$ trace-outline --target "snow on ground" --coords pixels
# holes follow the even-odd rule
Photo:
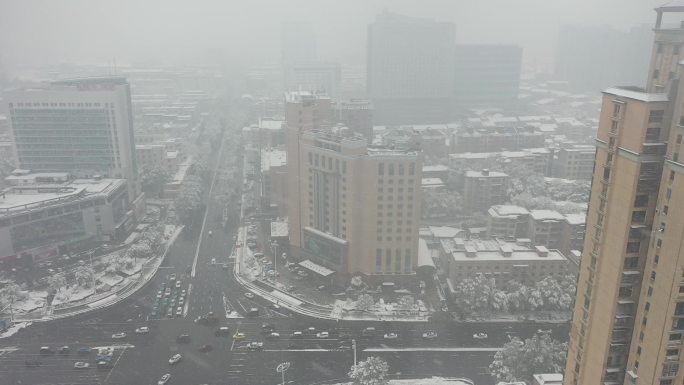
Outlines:
[[[135,265],[134,265],[129,269],[124,266],[120,271],[130,276],[139,272],[140,272],[143,266],[143,261],[139,259]]]
[[[27,313],[37,309],[42,308],[45,304],[48,293],[45,291],[37,291],[35,292],[28,292],[28,296],[26,299],[19,301],[15,301],[12,307],[14,312],[23,313]]]
[[[110,286],[114,286],[122,282],[124,278],[118,275],[108,275],[107,274],[100,276],[98,279],[99,281]]]
[[[71,302],[77,302],[85,299],[95,294],[95,290],[91,288],[84,288],[76,286],[69,287],[71,288],[61,290],[61,291],[56,294],[52,302],[52,305],[55,306]]]
[[[0,334],[0,338],[6,338],[11,336],[18,332],[18,331],[31,325],[31,322],[16,322],[18,323],[13,323],[10,327]]]
[[[471,380],[459,378],[451,378],[431,377],[433,378],[417,379],[395,380],[390,380],[389,384],[392,385],[475,385]],[[353,383],[339,383],[338,385],[350,385]]]

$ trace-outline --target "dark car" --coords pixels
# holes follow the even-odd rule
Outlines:
[[[204,344],[206,345],[202,345],[198,350],[201,352],[209,352],[213,350],[213,346],[209,344]]]
[[[77,353],[80,355],[87,355],[91,353],[92,349],[89,347],[82,347],[78,349]]]
[[[59,353],[63,355],[67,355],[70,354],[70,347],[68,346],[63,346],[59,349]]]
[[[176,342],[179,343],[190,343],[191,339],[189,334],[181,334],[176,338]]]
[[[230,336],[230,331],[229,327],[221,327],[214,332],[215,336]]]
[[[265,323],[261,325],[261,329],[262,333],[269,333],[275,330],[275,326],[273,324]]]

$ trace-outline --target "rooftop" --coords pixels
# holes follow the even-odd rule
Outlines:
[[[556,211],[552,210],[531,210],[530,213],[531,217],[535,220],[550,221],[554,220],[559,221],[565,220],[566,217],[562,214]]]
[[[669,100],[667,94],[661,93],[649,93],[644,90],[637,87],[612,87],[603,91],[604,94],[608,94],[636,100],[646,102],[666,102]]]
[[[512,242],[507,242],[500,240],[483,240],[477,239],[467,240],[460,238],[454,238],[451,252],[453,260],[457,262],[486,261],[512,261],[516,262],[535,261],[543,260],[548,261],[566,261],[565,256],[558,250],[549,250],[543,247],[534,247],[527,244]]]
[[[467,171],[466,173],[466,177],[474,178],[487,177],[505,177],[509,176],[506,173],[494,171]]]
[[[287,155],[286,151],[278,149],[263,149],[261,153],[261,170],[262,172],[270,170],[273,167],[281,167],[287,165]]]
[[[258,128],[262,129],[271,130],[280,130],[283,128],[284,124],[284,120],[280,119],[268,118],[259,118]]]
[[[497,217],[516,217],[520,215],[528,215],[530,212],[526,208],[514,205],[494,205],[489,208],[488,212],[490,216]]]

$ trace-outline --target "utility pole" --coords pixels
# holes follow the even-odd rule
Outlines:
[[[356,340],[354,339],[352,339],[353,358],[354,367],[355,366],[357,365],[357,347]]]
[[[277,373],[281,373],[281,385],[285,385],[285,373],[290,367],[290,362],[282,362],[284,363],[280,363],[276,368]]]

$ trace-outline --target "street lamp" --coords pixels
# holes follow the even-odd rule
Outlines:
[[[276,368],[277,373],[281,373],[281,385],[285,385],[285,373],[290,367],[290,362],[282,362],[284,363],[280,363]]]

